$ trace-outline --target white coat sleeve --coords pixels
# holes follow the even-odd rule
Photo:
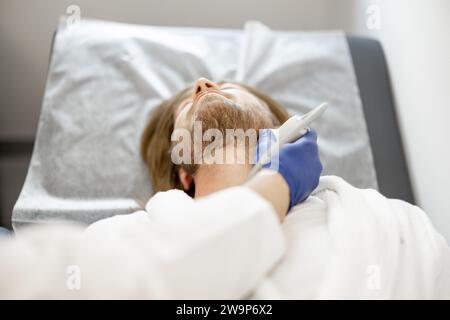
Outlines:
[[[160,193],[154,196],[146,206],[153,228],[159,234],[152,237],[158,250],[153,252],[160,284],[164,287],[165,298],[214,299],[235,299],[245,297],[270,270],[283,255],[285,248],[284,237],[276,213],[271,204],[250,189],[243,187],[233,187],[194,201],[186,201],[181,194],[173,191]]]

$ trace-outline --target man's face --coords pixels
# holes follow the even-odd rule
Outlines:
[[[241,128],[245,130],[251,128],[257,129],[261,124],[267,127],[271,127],[271,114],[266,104],[244,88],[236,84],[228,83],[217,84],[205,78],[201,78],[196,81],[190,97],[181,102],[174,115],[175,119],[175,129],[182,128],[191,129],[194,121],[199,120],[203,122],[205,130],[216,124],[216,129],[234,129]]]
[[[243,87],[236,84],[228,83],[217,84],[205,78],[201,78],[196,81],[190,96],[180,103],[174,114],[175,121],[174,130],[188,130],[192,139],[195,124],[201,123],[202,135],[212,129],[220,132],[223,137],[227,136],[227,131],[232,130],[241,130],[248,132],[249,129],[254,130],[256,138],[258,130],[264,128],[270,128],[274,127],[274,119],[270,110],[266,104],[253,94]],[[192,182],[192,178],[199,168],[198,164],[195,161],[182,165],[178,172],[181,182],[186,190],[190,188]],[[232,153],[237,152],[243,152],[245,158],[244,163],[248,163],[251,156],[251,143],[245,144],[244,140],[244,148],[239,150],[231,148]],[[230,143],[224,140],[219,144],[223,146],[228,145],[224,152],[228,154]],[[207,141],[203,146],[204,149],[211,142]],[[198,153],[192,154],[194,159]],[[232,161],[238,158],[233,156]],[[227,160],[226,164],[231,164]]]

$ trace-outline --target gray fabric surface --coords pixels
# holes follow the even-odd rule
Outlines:
[[[8,229],[1,227],[0,228],[0,238],[10,236],[11,234],[11,233]]]
[[[353,36],[347,36],[347,40],[351,54],[363,107],[373,154],[379,190],[384,195],[390,198],[401,199],[410,203],[415,203],[406,160],[400,135],[390,83],[389,75],[382,47],[378,40]]]
[[[324,173],[339,175],[358,187],[377,187],[376,176],[358,89],[345,36],[340,32],[273,32],[258,23],[250,23],[242,30],[148,27],[87,20],[76,26],[67,27],[63,19],[56,34],[34,151],[25,183],[13,213],[13,223],[15,227],[28,223],[67,220],[88,223],[117,214],[128,213],[143,207],[152,193],[148,175],[139,155],[139,140],[150,111],[162,101],[202,76],[215,80],[239,81],[259,88],[272,96],[294,112],[304,113],[323,101],[329,101],[329,109],[314,126],[318,133]]]

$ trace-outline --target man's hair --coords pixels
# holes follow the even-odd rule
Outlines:
[[[147,165],[149,171],[154,192],[164,191],[172,189],[183,189],[181,182],[177,173],[179,167],[172,162],[171,157],[172,144],[171,135],[174,129],[175,120],[174,115],[181,102],[190,96],[192,92],[192,85],[174,95],[171,99],[162,102],[151,114],[150,119],[143,133],[141,140],[141,154],[143,159]],[[289,114],[283,106],[264,93],[256,89],[246,85],[236,83],[258,98],[267,105],[272,115],[274,126],[278,126],[289,118]]]

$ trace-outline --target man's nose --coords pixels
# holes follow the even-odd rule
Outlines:
[[[194,101],[196,97],[202,93],[209,90],[217,90],[219,89],[217,84],[214,82],[208,79],[204,78],[199,78],[195,83],[194,85],[192,98]]]

